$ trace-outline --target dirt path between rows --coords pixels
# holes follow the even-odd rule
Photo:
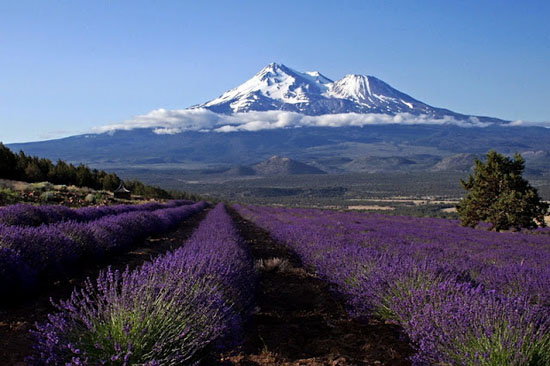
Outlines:
[[[275,365],[283,366],[360,365],[387,365],[398,366],[411,365],[407,358],[413,352],[407,343],[399,339],[399,333],[394,326],[372,320],[365,324],[350,318],[329,284],[304,270],[296,254],[288,248],[273,241],[267,232],[234,214],[234,219],[244,238],[249,244],[253,255],[257,261],[263,260],[260,270],[260,283],[256,311],[250,322],[244,343],[238,351],[221,356],[219,362],[224,365],[246,366]],[[270,261],[273,257],[280,260]]]
[[[127,266],[131,268],[136,268],[150,259],[181,246],[190,236],[193,231],[206,215],[207,209],[195,214],[183,221],[178,228],[163,235],[159,235],[149,238],[128,252],[111,257],[101,262],[84,266],[78,274],[58,281],[43,289],[40,294],[22,303],[6,308],[0,308],[0,366],[26,366],[25,359],[30,353],[32,341],[29,331],[36,322],[44,321],[49,313],[55,311],[49,299],[53,297],[55,301],[68,298],[74,287],[81,286],[87,277],[96,278],[99,272],[110,266],[114,269],[124,270]]]

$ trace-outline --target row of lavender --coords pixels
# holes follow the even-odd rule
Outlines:
[[[133,271],[115,272],[109,270],[99,276],[95,282],[89,281],[83,289],[74,291],[71,298],[56,305],[58,313],[50,315],[48,323],[37,325],[35,351],[31,363],[35,365],[196,365],[207,353],[233,347],[242,334],[242,324],[251,311],[256,282],[252,258],[222,204],[218,204],[206,217],[184,246],[152,261]]]
[[[189,216],[204,209],[208,204],[201,202],[190,205],[181,203],[154,210],[139,210],[113,215],[104,216],[96,220],[86,222],[66,221],[34,227],[0,225],[0,292],[21,295],[32,292],[40,281],[58,277],[71,270],[81,261],[95,261],[104,257],[124,250],[148,236],[167,231]]]
[[[413,360],[416,365],[444,364],[459,365],[550,365],[550,320],[548,316],[550,305],[550,236],[527,233],[497,233],[460,227],[457,222],[448,220],[345,213],[315,210],[236,206],[240,213],[271,232],[276,239],[288,244],[299,254],[305,264],[338,287],[349,298],[351,311],[358,316],[378,316],[400,324],[418,351]]]
[[[57,205],[48,205],[38,206],[27,204],[18,204],[6,206],[0,208],[0,225],[37,226],[45,224],[50,224],[62,221],[68,221],[85,222],[95,220],[105,216],[137,211],[152,211],[167,208],[177,207],[186,204],[192,204],[192,201],[184,200],[173,200],[163,204],[154,202],[138,205],[134,205],[124,204],[108,206],[96,206],[73,209],[65,206]]]

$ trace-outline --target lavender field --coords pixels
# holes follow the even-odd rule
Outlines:
[[[411,361],[416,365],[550,365],[550,296],[550,236],[548,230],[542,229],[527,233],[498,233],[460,227],[458,222],[440,219],[418,218],[299,209],[236,206],[238,213],[270,232],[275,239],[295,250],[306,266],[326,280],[332,282],[346,298],[350,313],[359,319],[378,317],[400,325],[416,352]]]
[[[108,270],[100,274],[96,281],[87,281],[84,289],[73,292],[71,298],[56,305],[58,312],[50,316],[48,322],[39,325],[34,334],[36,339],[34,356],[30,359],[33,365],[188,365],[197,364],[204,357],[207,350],[214,351],[234,347],[241,336],[243,323],[251,309],[255,285],[253,261],[226,212],[224,206],[220,204],[210,212],[183,248],[159,257],[136,270],[120,272]]]
[[[56,295],[28,331],[21,346],[29,350],[20,365],[250,365],[379,365],[550,366],[550,230],[541,228],[533,231],[499,233],[463,227],[453,220],[291,208],[234,205],[231,209],[219,203],[201,219],[188,238],[176,237],[173,248],[142,261],[136,267],[106,267],[79,283],[66,295]],[[173,201],[166,203],[73,209],[51,206],[14,205],[0,208],[0,289],[15,296],[3,299],[2,307],[19,295],[27,294],[23,316],[32,310],[34,293],[44,284],[77,272],[83,263],[103,260],[107,264],[153,235],[167,235],[193,215],[209,208],[207,202]],[[16,312],[13,304],[0,314],[1,345],[11,347],[10,332],[2,328]],[[284,347],[294,347],[293,342],[300,342],[300,350],[286,352]],[[352,336],[356,346],[348,346]]]
[[[10,293],[11,297],[4,297],[3,302],[34,291],[36,287],[48,280],[65,275],[83,261],[90,262],[126,250],[136,243],[148,236],[169,230],[184,219],[206,207],[206,202],[192,204],[188,201],[172,201],[165,204],[154,203],[141,205],[104,206],[78,209],[70,209],[60,206],[40,206],[22,205],[6,206],[0,210],[0,290],[4,293]],[[45,222],[37,227],[38,222]]]
[[[518,1],[312,1],[176,1],[0,1],[0,122],[0,366],[550,366],[550,87],[550,0]]]
[[[176,207],[193,203],[195,202],[184,200],[173,200],[163,204],[155,202],[137,205],[123,204],[107,206],[84,207],[76,209],[72,209],[68,207],[59,205],[52,205],[38,206],[27,204],[18,204],[7,206],[0,208],[0,225],[27,226],[37,226],[59,222],[66,221],[86,222],[98,219],[105,216],[114,215],[131,212],[144,212]]]

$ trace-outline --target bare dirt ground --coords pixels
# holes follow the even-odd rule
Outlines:
[[[67,298],[70,294],[74,287],[80,286],[87,277],[93,278],[97,277],[98,273],[110,266],[114,269],[124,270],[126,267],[135,268],[154,257],[181,246],[188,238],[197,225],[205,217],[206,209],[202,212],[194,215],[183,221],[177,229],[164,235],[150,238],[130,251],[110,258],[101,263],[94,263],[80,269],[79,273],[51,284],[43,288],[40,293],[24,302],[5,308],[0,308],[0,366],[14,365],[19,366],[26,366],[25,359],[31,352],[32,339],[29,332],[36,322],[42,322],[47,318],[47,314],[55,310],[48,299],[58,300]]]
[[[257,261],[263,260],[260,266],[260,284],[257,296],[258,301],[256,311],[250,322],[244,343],[239,350],[221,356],[218,362],[224,365],[247,366],[297,366],[387,365],[398,366],[411,364],[407,359],[412,351],[407,342],[401,340],[399,332],[395,326],[382,323],[373,319],[367,323],[363,323],[349,317],[344,308],[343,303],[330,285],[304,269],[295,253],[288,248],[273,241],[267,233],[235,214],[234,218],[243,236],[249,244],[253,255]],[[273,262],[269,260],[273,258],[279,258]]]

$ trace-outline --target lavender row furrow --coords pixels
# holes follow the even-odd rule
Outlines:
[[[239,213],[271,232],[274,238],[292,247],[306,265],[330,282],[334,282],[349,301],[350,311],[358,317],[375,316],[400,324],[418,351],[412,359],[415,365],[550,365],[550,321],[548,317],[550,285],[550,237],[539,233],[497,233],[460,227],[457,222],[439,219],[426,219],[316,210],[237,206]]]
[[[44,224],[50,224],[62,221],[68,221],[85,222],[95,220],[105,216],[137,211],[152,211],[167,208],[171,208],[194,203],[192,201],[184,200],[173,200],[163,204],[154,202],[137,205],[124,204],[108,206],[99,206],[85,207],[74,209],[65,206],[57,205],[48,205],[38,206],[27,204],[18,204],[6,206],[0,208],[0,225],[37,226]]]
[[[148,236],[167,231],[189,216],[203,209],[207,205],[204,201],[190,205],[185,205],[151,211],[136,211],[106,216],[93,221],[85,222],[66,221],[50,225],[43,225],[38,227],[4,226],[0,225],[0,293],[10,293],[20,296],[32,292],[39,282],[62,275],[73,268],[81,261],[96,261],[108,255],[123,251]]]
[[[252,258],[222,204],[218,204],[206,217],[183,247],[145,264],[140,268],[122,273],[109,270],[101,274],[94,283],[89,280],[83,289],[74,291],[71,298],[56,305],[58,312],[50,315],[47,322],[37,325],[37,330],[33,332],[35,337],[34,354],[29,361],[34,365],[147,365],[151,366],[178,365],[195,365],[210,352],[218,352],[228,347],[233,347],[242,335],[242,326],[251,309],[256,282]]]

